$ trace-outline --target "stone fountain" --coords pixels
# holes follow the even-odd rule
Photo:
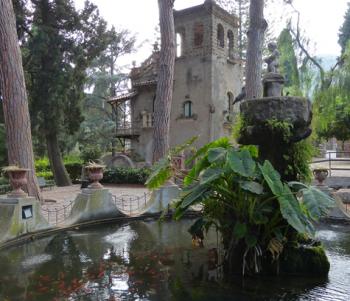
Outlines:
[[[279,54],[275,43],[269,43],[269,50],[272,54],[264,60],[268,64],[267,72],[263,77],[263,97],[258,99],[247,100],[242,103],[240,107],[243,124],[240,134],[239,143],[245,145],[253,144],[259,146],[259,154],[262,159],[268,159],[281,174],[285,180],[294,180],[298,178],[298,175],[292,172],[286,173],[290,170],[289,166],[291,163],[285,155],[287,151],[296,143],[310,136],[311,132],[310,126],[312,118],[311,103],[308,99],[302,97],[282,96],[284,79],[278,71],[278,64]]]

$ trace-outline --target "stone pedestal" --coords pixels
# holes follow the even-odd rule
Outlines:
[[[263,97],[277,97],[282,96],[283,85],[285,81],[283,76],[281,74],[269,72],[270,73],[265,74],[263,78],[263,85],[264,89],[263,93]]]
[[[176,184],[172,183],[169,183],[158,189],[152,192],[151,199],[149,200],[147,208],[144,213],[154,214],[163,212],[164,210],[169,208],[170,205],[174,199],[178,198],[181,190]]]
[[[87,188],[82,190],[82,192],[78,194],[76,198],[70,215],[65,223],[67,226],[96,220],[102,220],[106,219],[115,218],[123,215],[118,209],[112,199],[112,196],[108,189],[93,189]]]
[[[26,234],[37,232],[45,230],[52,228],[43,216],[42,216],[39,202],[35,198],[31,197],[16,198],[6,197],[2,197],[0,200],[0,243],[11,240]]]

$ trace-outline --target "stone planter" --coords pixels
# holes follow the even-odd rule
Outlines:
[[[314,177],[318,182],[317,186],[325,186],[324,182],[328,176],[329,173],[327,169],[314,169],[313,172]]]
[[[27,183],[27,179],[26,175],[29,170],[27,169],[15,167],[7,167],[9,168],[4,168],[4,171],[8,174],[13,191],[8,194],[9,197],[16,198],[22,198],[28,196],[27,193],[22,190],[22,187],[26,185]]]
[[[88,174],[89,179],[93,182],[92,183],[90,186],[90,188],[95,189],[101,189],[104,187],[98,182],[103,179],[103,171],[105,167],[106,166],[102,165],[93,164],[85,167],[86,170]]]

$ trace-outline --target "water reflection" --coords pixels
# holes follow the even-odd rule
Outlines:
[[[23,246],[0,252],[0,300],[26,300],[30,301],[71,300],[200,300],[348,300],[350,283],[350,239],[348,233],[349,228],[328,226],[319,230],[318,237],[323,240],[331,260],[331,271],[328,280],[294,277],[236,279],[226,284],[217,280],[222,279],[220,257],[220,247],[217,243],[216,232],[210,232],[204,248],[194,247],[191,243],[191,237],[187,231],[192,222],[184,220],[180,223],[135,222],[121,225],[100,226],[78,232],[70,231]]]

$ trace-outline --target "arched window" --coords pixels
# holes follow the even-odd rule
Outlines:
[[[233,94],[230,92],[227,93],[228,108],[228,112],[231,113],[233,110],[233,103],[234,99],[233,98]]]
[[[176,57],[180,57],[183,56],[184,52],[185,38],[185,29],[183,28],[176,30]]]
[[[224,29],[222,25],[223,24],[218,24],[217,29],[217,38],[218,46],[222,48],[226,47],[225,46],[225,42],[224,40],[225,38]]]
[[[199,47],[202,46],[204,38],[204,27],[202,23],[195,23],[193,28],[194,34],[194,45],[195,47]]]
[[[233,58],[234,56],[234,36],[232,31],[230,29],[227,33],[227,38],[228,52],[228,56],[229,58]]]
[[[186,101],[185,103],[184,101],[183,110],[183,114],[185,118],[191,118],[192,116],[192,102],[190,101]]]

